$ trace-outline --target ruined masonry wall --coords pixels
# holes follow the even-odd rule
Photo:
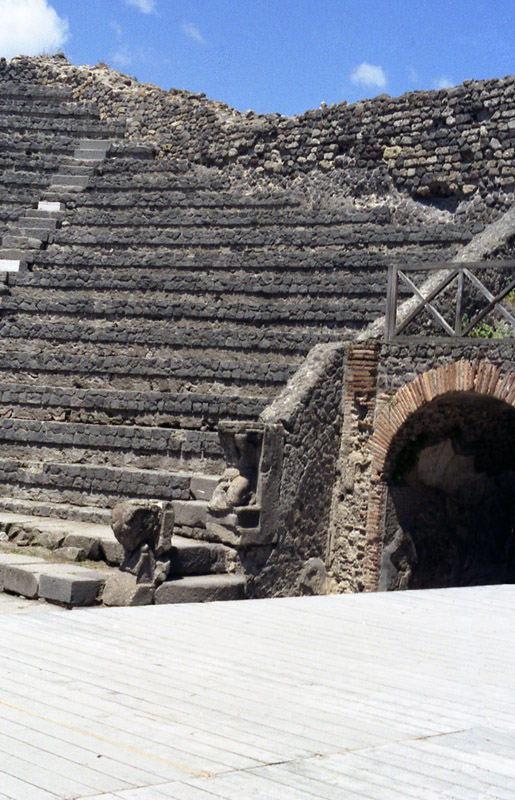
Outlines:
[[[347,344],[332,344],[315,347],[283,394],[260,417],[267,425],[280,426],[284,429],[283,458],[279,502],[275,517],[276,546],[261,553],[249,553],[249,558],[260,558],[259,572],[250,582],[252,596],[282,595],[320,593],[325,587],[325,565],[327,554],[327,534],[340,438],[342,392],[346,361]]]
[[[347,378],[342,440],[343,445],[338,464],[338,477],[333,505],[333,544],[330,568],[334,588],[346,591],[375,590],[378,586],[386,492],[382,471],[390,440],[378,425],[379,420],[409,414],[396,407],[397,392],[419,376],[444,366],[466,362],[478,365],[471,389],[479,380],[477,391],[484,391],[485,385],[497,386],[515,367],[515,357],[512,343],[506,340],[462,341],[439,339],[425,339],[378,344],[376,375],[370,369],[370,384],[364,394],[356,385],[350,360]],[[460,367],[454,367],[452,380],[444,371],[438,380],[441,391],[470,390],[469,384],[460,378]],[[367,345],[360,351],[356,351],[356,358],[363,358]],[[410,412],[413,399],[409,398]]]
[[[104,67],[75,67],[62,58],[18,58],[8,63],[0,61],[0,80],[10,77],[52,84],[68,84],[77,99],[95,100],[103,118],[113,121],[127,121],[127,137],[156,142],[160,154],[207,166],[225,167],[236,164],[253,174],[292,178],[314,172],[329,174],[345,171],[349,180],[355,182],[358,172],[365,183],[386,182],[416,197],[448,196],[469,197],[476,193],[513,192],[515,185],[515,77],[483,81],[466,80],[463,85],[438,91],[414,92],[395,98],[384,95],[350,105],[344,102],[289,118],[276,114],[259,115],[249,111],[243,114],[222,103],[209,100],[204,95],[175,90],[165,91],[153,85],[145,85]]]

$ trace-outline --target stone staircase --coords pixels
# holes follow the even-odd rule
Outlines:
[[[2,241],[0,248],[0,272],[23,270],[32,259],[33,252],[45,247],[62,220],[65,207],[61,196],[84,189],[98,164],[103,160],[112,140],[124,134],[121,126],[110,126],[100,121],[96,104],[74,101],[70,89],[23,84],[0,78],[0,234]],[[47,191],[53,196],[51,202],[47,198]]]
[[[106,585],[119,574],[117,568],[123,560],[124,551],[108,525],[58,520],[54,517],[34,517],[21,513],[16,514],[0,512],[0,590],[24,596],[29,599],[42,599],[69,607],[110,603],[103,595]],[[157,588],[153,601],[157,604],[239,599],[245,595],[245,578],[230,572],[233,565],[231,550],[223,545],[174,536],[170,554],[171,568],[168,580]]]

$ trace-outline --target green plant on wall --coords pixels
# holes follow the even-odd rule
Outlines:
[[[496,339],[502,339],[511,337],[511,332],[510,328],[506,322],[502,321],[495,323],[490,323],[485,320],[483,320],[468,333],[468,337],[473,338]],[[464,329],[468,326],[469,322],[468,316],[465,314],[462,319],[462,328]]]

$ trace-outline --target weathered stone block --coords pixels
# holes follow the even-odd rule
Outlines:
[[[183,540],[180,546],[173,547],[170,556],[170,575],[195,575],[224,572],[226,565],[226,548],[222,545],[209,542],[202,542]]]
[[[55,565],[49,565],[48,570],[40,575],[39,584],[39,596],[47,600],[71,606],[88,606],[96,603],[101,590],[105,582],[105,576],[98,572],[81,568],[64,567],[58,570],[54,570]]]
[[[112,540],[108,539],[102,539],[100,545],[101,552],[103,559],[110,565],[118,565],[122,563],[124,556],[124,548],[114,537]]]
[[[202,476],[196,476],[191,478],[190,483],[190,489],[191,493],[196,500],[210,501],[218,482],[218,477]]]
[[[77,548],[84,551],[84,557],[93,560],[98,560],[100,557],[100,544],[99,540],[93,537],[75,533],[69,533],[64,540],[64,546],[70,548]]]
[[[16,553],[5,553],[0,555],[0,591],[7,587],[4,586],[4,577],[6,570],[14,566],[32,565],[32,566],[45,564],[44,560],[36,557],[24,555]],[[11,578],[7,580],[10,582]]]
[[[229,575],[204,575],[202,576],[190,576],[178,578],[165,582],[155,591],[155,604],[186,603],[244,599],[246,582],[243,576]]]
[[[150,584],[137,583],[136,576],[129,573],[124,573],[118,572],[107,579],[102,595],[102,601],[105,606],[131,606],[148,605],[153,602],[154,594],[154,586]]]
[[[127,551],[132,552],[144,544],[148,544],[154,549],[157,544],[160,532],[161,510],[159,505],[148,502],[130,500],[117,504],[111,511],[111,525],[117,539]]]
[[[177,525],[183,526],[204,528],[205,526],[207,511],[207,506],[205,502],[196,500],[197,501],[174,501],[173,506],[175,513],[175,521]]]
[[[45,568],[44,561],[39,564],[7,565],[2,568],[2,576],[1,581],[3,590],[32,599],[37,598],[39,593],[39,583],[42,572]]]
[[[63,533],[51,531],[37,531],[35,534],[34,543],[35,543],[50,550],[54,550],[61,547],[65,539],[65,534]]]

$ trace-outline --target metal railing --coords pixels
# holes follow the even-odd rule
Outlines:
[[[515,289],[515,278],[512,278],[494,295],[474,273],[477,269],[493,271],[515,270],[515,261],[481,262],[446,262],[431,264],[418,264],[390,265],[388,273],[387,304],[385,322],[385,335],[387,339],[393,339],[404,331],[413,320],[426,310],[430,313],[436,323],[451,337],[466,337],[495,309],[509,325],[511,332],[515,331],[515,316],[499,303]],[[463,298],[466,280],[470,282],[480,296],[488,302],[470,321],[463,315]],[[456,280],[456,289],[453,325],[449,323],[433,302],[442,292],[450,287]],[[399,287],[402,282],[412,293],[411,304],[406,314],[398,322],[398,303]],[[417,286],[407,272],[443,272],[441,280],[425,281],[421,286]],[[413,307],[413,299],[418,301]],[[407,300],[403,296],[403,303]]]

